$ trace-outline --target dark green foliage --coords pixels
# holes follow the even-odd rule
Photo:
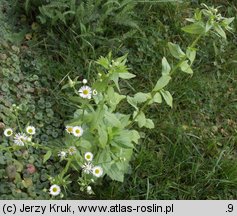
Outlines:
[[[77,0],[54,0],[47,3],[43,1],[26,1],[17,3],[18,7],[22,9],[21,13],[23,13],[27,23],[34,27],[30,30],[34,40],[36,40],[58,59],[70,61],[70,58],[78,58],[78,64],[86,65],[85,63],[85,59],[96,59],[99,57],[97,53],[99,48],[101,53],[111,49],[116,49],[121,44],[123,40],[122,36],[125,35],[133,30],[137,31],[139,30],[134,11],[135,5],[134,1],[130,0],[107,1],[103,0],[75,1]]]
[[[60,127],[62,127],[62,121],[60,118],[61,113],[57,111],[56,98],[53,96],[50,88],[57,85],[53,85],[54,79],[45,73],[46,67],[43,59],[34,59],[34,53],[31,53],[26,46],[20,50],[18,47],[5,44],[5,48],[2,44],[2,50],[0,64],[1,62],[1,71],[0,75],[2,84],[1,89],[0,106],[1,104],[0,117],[0,121],[9,127],[16,127],[16,122],[14,123],[15,115],[11,108],[13,104],[19,106],[19,111],[20,123],[25,126],[28,124],[33,124],[39,128],[37,135],[44,134],[44,142],[46,142],[53,138],[57,138],[62,133]]]

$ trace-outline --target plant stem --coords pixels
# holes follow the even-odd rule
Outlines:
[[[186,59],[188,57],[184,56],[172,69],[170,73],[171,76],[180,66]],[[191,48],[194,48],[195,47],[197,43],[200,39],[202,35],[201,33],[199,36],[198,34],[198,37],[194,40],[190,46],[187,47]]]
[[[157,92],[151,92],[151,98],[147,100],[138,112],[131,122],[127,127],[129,127],[130,128],[133,123],[134,123],[137,118],[141,113],[142,112],[144,111],[149,104],[153,98],[154,96]],[[170,73],[171,76],[180,66],[186,59],[188,57],[184,56],[172,69]],[[191,43],[191,45],[187,47],[191,48],[194,48],[199,40],[200,40],[201,36],[204,36],[201,34]]]
[[[19,121],[18,115],[18,111],[16,110],[15,109],[16,118],[18,127],[21,133],[23,132]]]
[[[69,168],[71,163],[71,159],[70,158],[67,162],[67,163],[64,169],[61,174],[61,177],[63,177],[67,172]]]
[[[130,128],[137,118],[141,113],[142,111],[143,113],[143,111],[148,105],[154,96],[154,92],[151,92],[151,96],[152,94],[151,99],[148,99],[141,108],[133,119],[129,124],[127,127]]]
[[[46,146],[41,145],[36,143],[32,143],[32,147],[36,147],[41,149],[49,151],[47,150],[51,150],[51,148]]]

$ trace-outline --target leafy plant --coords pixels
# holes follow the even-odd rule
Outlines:
[[[69,83],[62,88],[71,87],[77,96],[68,95],[68,98],[75,103],[78,108],[74,114],[73,120],[67,122],[67,133],[64,141],[68,148],[74,146],[74,153],[68,157],[64,157],[63,160],[67,160],[67,167],[58,175],[62,177],[67,172],[70,167],[81,173],[82,177],[79,177],[78,182],[82,190],[94,181],[92,177],[94,165],[99,166],[103,169],[103,173],[107,175],[113,180],[119,181],[123,182],[125,173],[129,171],[129,162],[131,159],[133,151],[139,142],[140,134],[136,129],[135,122],[140,129],[144,127],[150,129],[154,128],[154,124],[152,120],[146,117],[145,112],[146,108],[154,103],[162,103],[162,99],[172,108],[173,100],[171,93],[166,88],[171,79],[171,77],[178,69],[188,74],[192,74],[193,71],[191,67],[196,57],[196,45],[199,39],[203,36],[209,35],[212,28],[204,29],[197,32],[195,28],[187,26],[182,29],[190,34],[197,34],[196,39],[189,45],[185,52],[181,49],[179,45],[169,42],[168,45],[171,55],[178,60],[177,64],[172,66],[164,56],[162,60],[162,75],[150,92],[146,93],[139,92],[132,96],[121,94],[122,90],[119,84],[120,79],[128,80],[136,76],[129,72],[126,65],[127,55],[112,60],[111,52],[107,57],[100,57],[96,63],[100,66],[98,69],[98,77],[91,87],[86,85],[87,80],[82,82],[74,81],[69,78]],[[197,10],[194,16],[201,18],[194,22],[194,26],[198,25],[203,15],[208,15],[212,19],[216,19],[221,16],[216,12],[214,18],[211,12],[214,8],[209,8],[205,5],[206,9]],[[124,114],[119,112],[120,101],[126,100],[134,109],[133,114]],[[222,26],[227,30],[230,29],[229,25],[233,19],[227,19],[222,17],[222,22],[213,24],[215,31],[219,34],[218,25]],[[89,153],[94,160],[92,165],[92,158],[88,161],[86,157]],[[83,85],[78,91],[75,87],[81,84]],[[223,23],[229,23],[223,26]],[[82,167],[79,171],[78,167]]]
[[[90,87],[86,80],[78,81],[78,77],[72,80],[68,75],[69,83],[62,87],[67,99],[71,101],[77,109],[72,120],[66,122],[66,134],[64,140],[63,145],[55,145],[55,143],[51,143],[47,146],[42,145],[42,138],[25,146],[33,153],[37,151],[40,162],[39,169],[50,166],[50,170],[45,171],[51,176],[45,177],[45,185],[49,186],[49,179],[51,183],[50,190],[56,187],[56,192],[50,194],[55,195],[59,194],[58,185],[62,186],[66,192],[75,190],[75,183],[70,187],[71,182],[77,182],[81,190],[93,195],[93,191],[90,185],[94,184],[98,177],[105,175],[109,177],[113,180],[123,182],[125,173],[131,172],[130,164],[133,154],[142,137],[142,128],[153,129],[155,126],[152,119],[148,118],[146,110],[149,106],[159,104],[164,101],[172,108],[173,102],[172,94],[167,90],[167,86],[173,78],[172,76],[179,70],[191,75],[193,74],[192,66],[196,57],[197,47],[197,43],[202,37],[207,36],[212,32],[219,35],[225,39],[224,33],[220,33],[220,28],[223,30],[230,30],[229,25],[233,19],[227,19],[223,17],[213,8],[209,8],[205,6],[207,8],[201,10],[197,10],[193,19],[188,19],[192,24],[183,28],[184,31],[191,34],[196,37],[186,50],[175,43],[168,42],[168,49],[173,57],[173,61],[165,57],[162,58],[162,63],[161,76],[153,87],[147,93],[139,92],[132,96],[128,94],[121,84],[121,80],[125,81],[133,78],[136,76],[129,72],[127,65],[127,55],[114,59],[110,52],[108,56],[99,58],[96,62],[98,75],[95,79],[89,80]],[[62,22],[66,29],[71,21],[66,19],[73,14],[61,12],[62,7],[60,10],[54,10],[50,16],[44,15],[48,20],[55,11],[60,11],[60,15],[56,14],[56,22]],[[11,155],[10,165],[5,172],[16,173],[16,166],[12,166],[15,157]],[[3,147],[3,152],[7,152],[19,148],[11,145],[11,141]],[[123,105],[127,102],[133,110],[124,110]],[[54,172],[54,168],[59,168],[60,174]],[[38,115],[43,119],[43,114]],[[59,18],[64,15],[67,18]],[[22,170],[17,171],[21,175]],[[54,26],[53,21],[50,25]],[[21,179],[20,182],[26,181]],[[65,7],[67,11],[69,7]]]

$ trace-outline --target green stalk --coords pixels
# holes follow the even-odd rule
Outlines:
[[[141,113],[142,112],[145,110],[153,98],[154,96],[157,92],[151,92],[151,99],[148,99],[141,108],[131,122],[127,127],[129,127],[130,128],[133,123],[134,123],[137,118]],[[180,66],[186,59],[187,58],[186,56],[182,58],[173,68],[170,73],[171,76]],[[200,40],[201,36],[203,36],[201,33],[192,43],[190,46],[187,47],[194,48],[199,40]]]
[[[173,68],[170,73],[171,76],[180,66],[187,58],[186,56],[182,58]],[[198,34],[198,37],[194,40],[190,46],[187,47],[194,48],[195,47],[197,43],[200,39],[202,35],[201,33],[199,36]]]
[[[63,177],[67,172],[69,168],[71,163],[71,159],[70,158],[67,162],[67,163],[61,174],[62,179]]]
[[[19,121],[18,115],[18,111],[16,110],[15,109],[16,118],[18,127],[21,133],[23,132]]]

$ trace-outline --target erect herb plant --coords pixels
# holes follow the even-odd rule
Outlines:
[[[168,47],[171,54],[178,62],[174,64],[170,64],[168,60],[164,56],[162,60],[162,75],[151,89],[151,91],[146,93],[138,92],[134,96],[124,95],[121,90],[119,83],[121,79],[129,80],[136,76],[128,71],[130,70],[126,67],[127,55],[113,59],[111,52],[105,57],[100,57],[96,62],[98,65],[98,77],[93,83],[84,79],[82,82],[68,78],[70,82],[61,88],[71,88],[75,95],[71,96],[72,92],[67,97],[74,102],[77,108],[72,119],[66,123],[66,134],[64,140],[64,148],[60,149],[52,148],[48,150],[44,157],[44,163],[54,154],[58,155],[61,161],[66,161],[66,166],[58,175],[50,178],[52,185],[49,192],[53,195],[58,195],[61,191],[59,186],[63,186],[65,190],[70,182],[70,176],[78,173],[78,182],[82,191],[86,190],[90,194],[94,193],[90,185],[95,183],[96,179],[105,175],[109,176],[113,180],[123,182],[125,173],[128,171],[133,152],[140,139],[140,130],[143,128],[151,129],[155,127],[153,121],[146,116],[145,112],[148,107],[155,103],[161,104],[163,100],[172,108],[173,100],[171,93],[167,90],[167,86],[171,80],[175,72],[180,70],[188,74],[193,74],[192,65],[196,57],[197,47],[197,43],[201,38],[213,33],[218,35],[226,40],[225,30],[231,30],[229,26],[234,18],[223,18],[216,8],[208,7],[204,4],[204,9],[196,11],[193,18],[186,20],[193,23],[182,28],[187,33],[195,35],[195,38],[184,51],[179,45],[169,42]],[[120,103],[122,100],[131,105],[132,113],[126,114],[120,112]]]
[[[192,65],[196,56],[197,49],[196,45],[201,37],[207,36],[211,33],[217,34],[226,40],[225,30],[230,30],[229,24],[233,21],[233,18],[223,18],[216,8],[208,7],[204,4],[204,9],[196,11],[193,18],[188,19],[192,24],[185,26],[183,31],[197,36],[184,52],[178,44],[168,43],[168,47],[171,54],[178,62],[174,65],[170,64],[164,56],[162,60],[162,75],[158,80],[155,86],[147,93],[138,92],[133,96],[123,95],[119,83],[120,79],[133,79],[135,75],[130,73],[126,65],[127,55],[117,58],[113,60],[111,52],[107,57],[100,57],[96,63],[98,64],[98,77],[94,83],[87,84],[87,80],[83,80],[82,83],[70,80],[69,84],[63,87],[71,86],[74,90],[75,96],[70,97],[78,106],[73,119],[67,123],[67,134],[65,138],[65,144],[69,146],[74,146],[77,152],[73,157],[63,158],[68,161],[68,168],[69,165],[82,173],[82,177],[79,178],[79,184],[84,188],[91,183],[91,174],[95,174],[93,168],[95,166],[100,167],[98,176],[107,175],[113,180],[124,182],[124,174],[128,171],[129,165],[133,152],[140,139],[139,131],[135,129],[137,124],[139,128],[154,128],[154,122],[145,115],[145,111],[148,106],[154,103],[162,103],[163,99],[171,108],[173,102],[172,95],[166,88],[174,73],[179,70],[189,74],[193,74]],[[129,114],[120,113],[119,109],[119,105],[122,100],[126,100],[133,108],[133,113]],[[78,84],[80,85],[77,91]]]

